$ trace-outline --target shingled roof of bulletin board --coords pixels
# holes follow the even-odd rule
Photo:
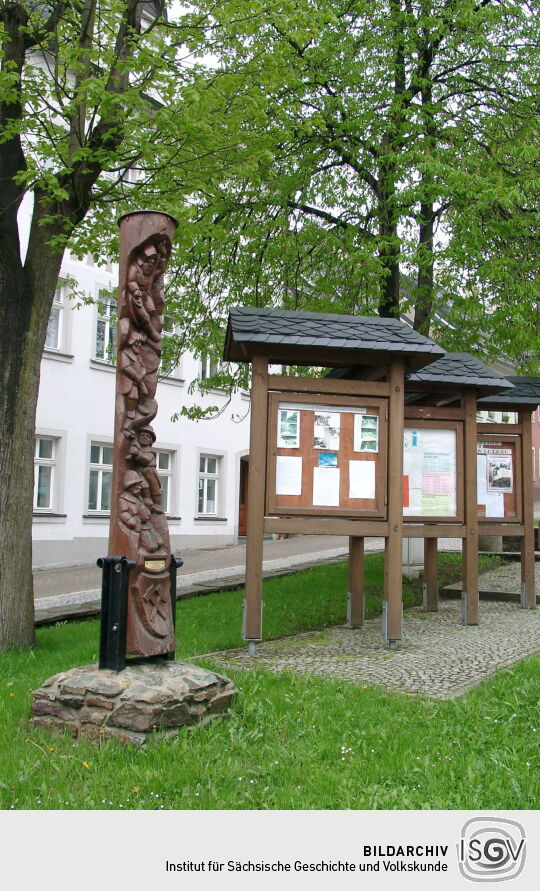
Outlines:
[[[385,365],[392,356],[403,356],[408,373],[444,356],[444,350],[433,341],[413,330],[410,326],[398,319],[389,319],[376,316],[361,316],[293,311],[279,309],[247,307],[235,307],[230,310],[224,349],[224,359],[228,361],[250,362],[255,355],[267,356],[270,362],[313,365],[331,367],[349,365]]]

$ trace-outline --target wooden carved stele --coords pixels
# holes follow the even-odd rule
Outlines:
[[[126,654],[151,656],[174,652],[175,640],[170,594],[170,576],[171,551],[167,520],[161,506],[161,488],[156,466],[156,454],[152,447],[156,439],[152,424],[158,409],[155,397],[161,353],[164,303],[164,275],[177,222],[166,213],[150,212],[128,213],[120,219],[120,262],[118,306],[116,390],[113,468],[109,546],[109,554],[128,557],[136,563],[129,576]]]

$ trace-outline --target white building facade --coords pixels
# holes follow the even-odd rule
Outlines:
[[[85,264],[66,254],[49,324],[47,342],[42,361],[40,394],[36,422],[33,551],[33,567],[87,564],[107,554],[115,394],[114,301],[110,294],[117,286],[117,266],[96,267],[91,260]],[[155,444],[162,487],[162,504],[168,516],[172,547],[176,554],[189,547],[226,545],[237,541],[241,494],[240,476],[246,474],[249,443],[249,394],[239,392],[231,398],[217,390],[203,396],[197,389],[188,394],[189,382],[208,374],[216,357],[200,360],[184,353],[177,368],[157,384],[158,413],[153,423],[157,438]],[[219,418],[197,421],[170,418],[185,405],[225,407]],[[72,279],[78,282],[77,290],[93,297],[97,302],[84,304],[72,298]]]

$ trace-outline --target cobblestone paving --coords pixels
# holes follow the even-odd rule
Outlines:
[[[403,639],[397,651],[389,651],[381,636],[381,618],[367,620],[363,629],[354,631],[342,626],[259,644],[254,656],[249,657],[246,648],[212,654],[212,659],[222,670],[263,668],[276,672],[290,672],[316,675],[355,683],[380,685],[388,689],[443,700],[461,695],[496,671],[540,650],[540,616],[538,610],[523,610],[511,603],[481,602],[481,625],[465,627],[461,623],[461,602],[441,600],[439,613],[427,613],[421,608],[408,609],[404,615]]]
[[[519,594],[521,583],[521,565],[519,561],[515,561],[481,574],[479,578],[479,588],[483,591],[498,591],[511,592]],[[540,561],[535,562],[535,587],[537,596],[540,595]],[[448,586],[449,589],[460,590],[463,583],[459,582]]]

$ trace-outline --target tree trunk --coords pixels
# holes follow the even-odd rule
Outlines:
[[[29,646],[34,642],[32,569],[31,556],[33,467],[34,457],[34,427],[37,390],[35,367],[28,349],[27,331],[31,314],[31,298],[20,262],[3,254],[0,269],[0,409],[3,422],[0,431],[0,465],[2,469],[2,482],[0,489],[0,649]]]
[[[2,482],[0,489],[0,650],[34,644],[32,560],[32,521],[34,466],[35,420],[39,386],[41,357],[45,340],[49,315],[61,263],[61,255],[53,252],[45,243],[50,234],[39,232],[32,254],[23,267],[20,259],[18,241],[6,213],[0,226],[0,410],[3,421],[0,431],[0,465],[2,469]]]
[[[393,48],[393,87],[394,97],[389,113],[388,131],[383,135],[378,179],[379,187],[379,234],[381,245],[379,253],[384,276],[381,288],[381,298],[378,312],[381,317],[400,317],[400,242],[397,229],[399,214],[396,206],[397,200],[397,165],[398,157],[404,145],[404,111],[403,106],[406,83],[404,47],[405,19],[400,0],[390,0],[390,9],[394,39]]]
[[[432,202],[422,202],[420,210],[419,245],[419,255],[417,279],[417,294],[415,302],[415,308],[413,328],[428,337],[433,310],[434,272],[433,238],[434,228],[434,211]]]
[[[383,152],[381,156],[378,175],[379,240],[380,244],[378,253],[383,272],[379,307],[378,312],[379,316],[387,318],[399,317],[400,309],[400,247],[397,229],[395,172],[396,160],[388,134],[383,141]]]
[[[399,317],[400,313],[400,274],[399,251],[397,247],[397,227],[390,223],[385,227],[381,226],[381,236],[387,244],[379,250],[379,256],[384,272],[384,279],[381,285],[381,295],[378,313],[380,317],[386,318]]]
[[[435,153],[436,143],[436,128],[434,118],[431,76],[431,67],[433,60],[433,53],[428,35],[425,35],[426,44],[424,50],[422,75],[424,83],[421,93],[421,103],[424,132],[424,150],[428,163],[423,172],[421,184],[422,194],[420,206],[417,287],[413,328],[428,337],[433,313],[434,289],[434,222],[435,218],[433,197],[434,179],[429,163]]]

